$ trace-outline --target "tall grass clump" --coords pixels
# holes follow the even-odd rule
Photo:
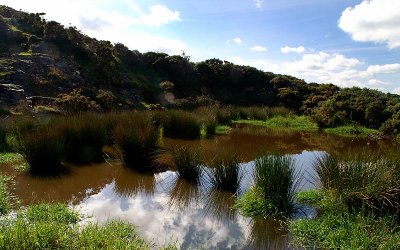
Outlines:
[[[1,123],[0,124],[0,152],[3,151],[5,151],[7,148],[7,143],[6,139],[7,133],[5,126]]]
[[[22,133],[17,131],[15,135],[15,148],[18,153],[20,153],[28,164],[30,172],[40,174],[58,174],[63,168],[61,162],[65,154],[65,138],[56,128],[48,126],[44,126],[33,131]]]
[[[240,185],[244,175],[240,168],[239,163],[240,165],[239,157],[235,155],[231,155],[220,158],[214,161],[213,168],[210,168],[206,173],[208,177],[210,183],[212,187],[217,190],[222,190],[233,193],[237,193],[239,191]]]
[[[201,161],[200,157],[198,153],[186,147],[182,146],[183,147],[176,147],[172,150],[171,154],[175,164],[178,175],[181,178],[191,182],[199,182],[201,175]]]
[[[172,138],[189,139],[199,139],[200,137],[201,124],[195,116],[195,115],[189,112],[174,110],[170,111],[167,111],[162,114],[161,122],[164,132],[164,136]]]
[[[11,207],[9,192],[8,193],[7,184],[8,178],[0,175],[0,216],[5,214],[9,212]]]
[[[143,113],[137,113],[131,115],[127,120],[116,126],[113,136],[117,148],[126,166],[141,171],[153,171],[155,166],[153,162],[157,149],[157,145],[159,134],[159,130],[153,125],[152,118]]]
[[[295,211],[294,198],[295,200],[295,192],[297,188],[299,179],[298,173],[295,170],[294,161],[291,157],[285,156],[280,156],[270,155],[268,156],[263,156],[255,161],[254,179],[255,183],[254,187],[245,193],[243,197],[239,200],[237,205],[241,210],[244,215],[251,216],[266,216],[282,214],[285,215],[289,215]]]
[[[103,147],[106,143],[107,137],[107,131],[100,117],[87,114],[85,115],[63,119],[61,127],[62,131],[65,135],[67,148],[66,153],[66,161],[75,164],[85,164],[101,162],[103,161]]]
[[[314,166],[319,181],[323,189],[328,190],[333,190],[344,199],[349,207],[359,209],[367,207],[377,211],[386,212],[390,211],[395,212],[400,206],[400,164],[394,160],[388,159],[381,159],[364,156],[358,156],[354,159],[349,159],[339,160],[336,156],[330,155],[325,155],[316,159]]]

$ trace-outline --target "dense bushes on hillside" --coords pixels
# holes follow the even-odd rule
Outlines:
[[[78,105],[72,105],[73,109],[98,109],[100,104],[103,110],[114,109],[118,106],[125,107],[137,107],[140,100],[149,103],[164,103],[159,97],[166,93],[175,100],[175,107],[190,109],[208,104],[252,106],[283,106],[297,113],[313,116],[320,126],[328,127],[355,123],[372,128],[379,128],[386,133],[397,132],[400,125],[399,96],[368,89],[352,88],[342,89],[332,84],[307,83],[303,80],[290,76],[264,72],[248,66],[240,66],[217,58],[195,63],[186,54],[170,56],[164,53],[132,51],[122,44],[112,44],[106,41],[99,41],[83,34],[75,27],[66,27],[53,21],[47,23],[43,18],[43,14],[31,14],[14,10],[0,5],[0,51],[4,58],[12,58],[19,53],[29,51],[31,57],[46,55],[64,60],[62,64],[54,65],[43,73],[35,69],[33,78],[52,83],[53,92],[42,86],[25,86],[26,94],[30,91],[36,95],[41,94],[55,97],[59,96],[59,101],[62,106],[70,106],[71,101],[78,100]],[[0,74],[7,77],[0,80],[16,84],[27,84],[13,81],[19,77],[8,77],[21,71],[16,68],[12,68]],[[86,95],[75,92],[76,87],[89,89],[93,92]],[[59,66],[69,64],[76,72],[72,74]],[[69,82],[69,89],[57,88],[62,82]],[[0,61],[1,70],[6,69],[5,61]],[[81,82],[77,83],[73,75],[78,75]],[[41,61],[37,60],[35,67],[39,69]]]

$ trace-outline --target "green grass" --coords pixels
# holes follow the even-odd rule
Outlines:
[[[32,56],[33,54],[32,50],[30,50],[23,52],[19,53],[20,56],[24,56],[29,57],[27,56]]]
[[[327,191],[308,191],[298,195],[298,201],[307,205],[313,205],[318,209],[318,214],[316,218],[308,219],[300,219],[291,222],[289,227],[294,237],[294,242],[296,246],[300,246],[304,248],[331,249],[399,249],[400,245],[400,229],[396,222],[396,218],[388,216],[379,217],[369,213],[361,212],[349,212],[345,203],[335,192]]]
[[[0,153],[0,164],[3,163],[14,163],[23,160],[23,156],[17,153],[5,152],[4,153]]]
[[[169,138],[190,139],[200,139],[201,135],[201,125],[199,121],[195,116],[195,115],[189,112],[182,111],[176,110],[170,110],[172,111],[167,111],[159,113],[161,125],[163,126],[164,136]]]
[[[244,174],[239,168],[239,160],[236,155],[232,154],[215,160],[213,164],[214,166],[207,171],[206,170],[206,174],[211,185],[213,189],[227,191],[227,192],[236,193],[239,191],[240,185],[243,178]]]
[[[200,157],[198,153],[186,147],[182,146],[183,147],[176,147],[172,150],[171,154],[179,177],[188,181],[193,182],[197,182],[200,180],[201,172],[201,161]]]
[[[3,77],[9,75],[11,75],[15,72],[11,71],[8,71],[4,72],[0,72],[0,77]]]
[[[241,213],[247,216],[271,216],[280,214],[289,215],[295,211],[294,198],[299,179],[294,166],[294,162],[292,158],[285,156],[277,156],[271,155],[269,156],[263,156],[255,161],[255,172],[253,177],[255,183],[254,187],[247,191],[245,195],[240,199],[236,205],[241,211]]]
[[[216,134],[229,134],[231,132],[232,128],[228,126],[220,125],[218,126],[217,126],[216,130]]]
[[[240,120],[234,121],[234,123],[241,124],[246,124],[271,128],[289,129],[304,130],[314,130],[318,129],[317,124],[312,122],[308,117],[302,116],[288,116],[286,117],[274,117],[269,119],[265,121],[259,120]]]
[[[9,178],[5,176],[1,176],[0,174],[0,215],[3,215],[9,212],[11,208],[10,198],[8,189],[7,188],[7,183],[9,180]]]
[[[327,133],[339,135],[344,136],[362,136],[364,137],[370,135],[377,135],[381,133],[378,130],[374,129],[370,129],[365,127],[359,126],[340,126],[342,127],[331,128],[327,128],[323,130]]]

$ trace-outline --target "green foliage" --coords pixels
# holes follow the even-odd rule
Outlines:
[[[336,157],[331,155],[326,155],[316,159],[314,167],[323,188],[327,190],[335,190],[344,200],[349,207],[359,210],[365,208],[375,210],[378,212],[397,212],[400,205],[398,199],[400,196],[400,182],[399,178],[400,168],[398,162],[387,159],[375,159],[371,156],[360,155],[348,160],[340,160]]]
[[[23,159],[21,155],[17,153],[14,153],[6,152],[4,153],[0,153],[0,164],[3,163],[13,163],[19,161],[21,161]]]
[[[24,133],[17,129],[16,138],[16,143],[15,148],[17,152],[21,154],[29,166],[29,170],[34,173],[43,174],[55,174],[60,172],[63,168],[61,162],[65,154],[65,138],[56,128],[44,126],[28,133]]]
[[[252,125],[268,127],[268,128],[299,129],[309,130],[310,129],[317,129],[317,125],[315,123],[311,122],[309,118],[304,116],[290,116],[286,117],[274,117],[269,119],[265,121],[253,120],[239,120],[235,121],[235,123],[242,124],[248,124]]]
[[[209,181],[212,187],[217,190],[222,190],[233,193],[238,193],[244,174],[240,169],[239,164],[239,160],[237,156],[233,154],[234,155],[228,155],[223,157],[219,159],[214,160],[213,164],[213,168],[208,169],[206,172]]]
[[[256,187],[252,187],[252,188],[245,192],[243,196],[236,202],[235,207],[241,211],[239,212],[245,216],[254,217],[268,215],[273,215],[277,213],[277,208],[268,200],[263,198],[263,194],[262,194],[261,190]]]
[[[0,175],[0,216],[5,214],[9,212],[11,208],[10,196],[9,192],[7,188],[7,183],[9,180],[9,178],[4,176]]]
[[[171,154],[174,161],[177,172],[179,177],[189,181],[195,182],[199,182],[201,174],[201,161],[200,157],[197,152],[189,149],[189,148],[183,146],[181,147],[177,147],[173,148]]]
[[[365,127],[352,125],[354,126],[342,126],[334,128],[328,128],[324,129],[325,132],[339,135],[348,136],[362,136],[375,135],[379,134],[379,131],[375,129],[370,129]]]
[[[61,94],[57,97],[56,102],[57,105],[63,110],[68,113],[77,113],[87,111],[99,110],[100,106],[94,101],[93,101],[88,97],[82,94],[82,90],[80,89],[76,89],[71,92],[72,93],[66,94]]]
[[[256,196],[258,201],[253,202],[258,208],[262,205],[265,206],[261,209],[253,209],[253,214],[257,211],[257,215],[266,216],[280,214],[290,215],[295,210],[294,201],[295,193],[299,179],[294,167],[294,162],[292,158],[285,156],[277,156],[272,155],[268,156],[262,156],[255,161],[255,171],[254,173],[255,187],[247,192],[253,192],[254,195],[250,194],[246,197],[245,195],[245,200]],[[250,203],[247,201],[243,201],[240,203]]]
[[[155,166],[153,161],[157,148],[157,144],[159,136],[159,131],[153,124],[151,117],[144,113],[136,113],[126,117],[127,120],[120,124],[118,124],[114,131],[113,136],[116,145],[126,166],[142,171],[153,171]]]
[[[163,128],[164,136],[172,138],[193,139],[200,139],[200,133],[201,125],[197,118],[191,113],[177,110],[173,110],[161,113],[161,123]]]

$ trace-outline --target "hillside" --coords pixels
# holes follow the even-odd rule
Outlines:
[[[0,106],[5,109],[22,108],[34,109],[38,107],[66,111],[127,109],[141,106],[141,103],[156,104],[181,108],[189,108],[216,103],[247,106],[252,105],[285,106],[300,114],[310,115],[317,120],[320,126],[336,126],[351,123],[355,123],[374,128],[380,128],[387,133],[397,132],[400,127],[400,96],[387,94],[375,90],[355,88],[342,89],[332,84],[324,84],[308,83],[298,78],[261,71],[251,67],[237,65],[217,59],[212,59],[196,63],[190,61],[190,57],[184,54],[176,56],[153,52],[143,53],[132,51],[122,44],[113,44],[88,37],[74,27],[65,27],[58,23],[45,21],[43,13],[34,14],[17,11],[5,6],[0,6]]]

